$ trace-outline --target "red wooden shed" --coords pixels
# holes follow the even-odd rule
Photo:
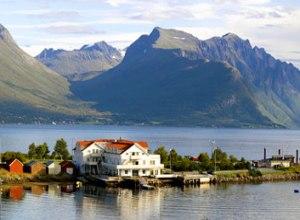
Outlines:
[[[7,170],[12,173],[22,174],[23,172],[23,164],[20,160],[16,159],[13,160],[8,162],[7,165]]]

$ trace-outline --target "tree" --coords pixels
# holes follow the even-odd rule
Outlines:
[[[157,148],[154,152],[154,154],[159,154],[161,158],[161,163],[164,163],[162,164],[167,165],[169,160],[169,156],[167,151],[166,150],[164,146],[161,146]]]
[[[66,141],[62,138],[58,140],[57,140],[54,148],[54,152],[53,152],[56,158],[57,156],[61,159],[66,160],[70,157],[70,154],[68,150]]]
[[[1,160],[7,162],[11,161],[12,160],[17,159],[21,161],[21,162],[25,162],[27,158],[26,159],[26,155],[20,152],[8,151],[1,154]]]
[[[210,159],[208,153],[200,153],[200,156],[199,154],[198,159],[200,163],[200,169],[205,170],[210,170],[211,168]]]
[[[204,163],[209,163],[210,159],[208,153],[200,153],[198,157],[199,162]]]
[[[36,148],[35,143],[33,143],[29,145],[28,150],[28,157],[31,159],[33,159],[37,157],[36,152]]]
[[[230,155],[229,158],[230,162],[233,163],[233,164],[238,162],[238,160],[234,155]]]
[[[49,151],[50,153],[47,143],[44,143],[36,147],[36,155],[38,159],[44,159],[49,157]]]

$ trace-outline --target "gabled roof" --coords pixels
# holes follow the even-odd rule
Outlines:
[[[77,145],[79,145],[82,152],[84,150],[94,143],[103,143],[105,144],[107,148],[113,148],[115,149],[123,152],[136,143],[137,143],[142,147],[145,149],[148,149],[148,143],[144,141],[136,141],[138,142],[122,139],[97,139],[93,140],[85,140],[79,141],[78,140]]]
[[[47,167],[54,163],[57,163],[54,161],[50,160],[45,163],[45,164]]]
[[[16,161],[17,161],[22,164],[23,167],[23,163],[19,160],[17,158],[12,160],[11,160],[7,162],[10,167],[12,164],[13,163]]]
[[[38,161],[33,160],[25,164],[25,166],[32,166],[37,163],[43,164],[44,166],[44,164]]]
[[[59,163],[61,167],[63,167],[67,165],[75,166],[74,163],[73,163],[70,161],[65,160]]]
[[[128,149],[125,149],[119,153],[122,154],[132,147],[133,146],[135,145],[136,146],[141,150],[145,152],[147,152],[147,149],[149,149],[142,146],[143,145],[145,146],[146,145],[142,143],[144,142],[135,142],[137,143],[135,143],[127,148]],[[141,143],[143,144],[141,145],[140,143]],[[148,145],[146,142],[147,146],[148,146]]]

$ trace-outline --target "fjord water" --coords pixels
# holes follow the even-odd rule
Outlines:
[[[72,187],[62,187],[58,185],[50,185],[46,186],[36,185],[24,187],[22,186],[2,187],[2,194],[0,200],[0,220],[37,219],[119,219],[141,219],[145,220],[150,219],[300,219],[300,195],[293,192],[294,188],[299,187],[299,182],[282,182],[280,183],[248,184],[240,185],[202,185],[198,187],[176,188],[177,187],[163,188],[159,188],[152,191],[121,189],[106,189],[94,186],[85,186],[72,193]]]
[[[4,125],[0,125],[0,151],[5,151],[9,150],[26,152],[29,144],[33,142],[38,143],[48,142],[51,150],[57,139],[64,138],[67,142],[71,151],[77,140],[103,138],[110,138],[117,139],[121,137],[136,140],[144,140],[148,141],[153,151],[157,146],[163,145],[167,148],[175,148],[180,154],[189,155],[197,155],[201,152],[211,152],[212,148],[209,143],[209,140],[215,140],[217,145],[223,150],[230,154],[249,159],[260,159],[263,155],[263,148],[266,147],[268,156],[275,154],[279,148],[286,154],[295,154],[296,149],[300,149],[300,130],[258,129],[242,129],[198,128],[174,127],[160,127],[138,126],[103,126],[81,125]]]
[[[73,192],[73,186],[63,187],[55,185],[42,186],[38,185],[30,186],[0,186],[0,219],[118,219],[247,219],[300,219],[300,194],[294,193],[294,189],[300,189],[300,182],[289,182],[267,183],[259,184],[203,185],[199,187],[178,188],[174,187],[156,189],[152,191],[143,191],[124,189],[110,189],[91,186],[86,186]],[[269,156],[276,153],[279,147],[286,153],[294,153],[300,145],[300,130],[230,129],[178,128],[173,127],[101,126],[87,126],[69,125],[59,126],[25,125],[0,125],[1,151],[11,150],[26,151],[29,144],[33,142],[39,143],[46,142],[52,147],[56,139],[63,137],[68,142],[70,150],[78,139],[111,138],[124,138],[149,141],[152,149],[159,145],[164,145],[169,148],[175,148],[179,153],[189,155],[196,155],[200,152],[205,151],[210,152],[209,140],[214,139],[219,146],[228,153],[251,159],[258,159],[262,157],[263,147],[267,148]]]

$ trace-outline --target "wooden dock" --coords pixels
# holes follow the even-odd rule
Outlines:
[[[181,185],[198,185],[208,183],[210,183],[212,179],[212,175],[196,174],[184,174],[180,176],[178,176],[179,181],[183,184]]]
[[[175,186],[199,185],[201,184],[210,183],[214,176],[208,174],[206,175],[202,174],[186,173],[180,173],[178,174],[171,174],[161,175],[154,177],[129,177],[107,176],[101,176],[89,175],[84,177],[90,182],[97,185],[112,187],[138,188],[143,188],[143,186],[151,186],[156,187],[168,185]]]

